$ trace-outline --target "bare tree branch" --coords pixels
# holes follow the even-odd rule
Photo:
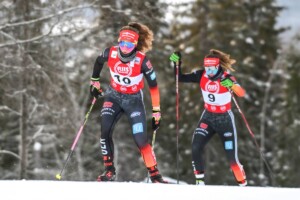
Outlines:
[[[102,8],[107,9],[113,12],[119,13],[123,13],[127,15],[128,15],[132,14],[132,10],[129,10],[115,9],[111,7],[113,6],[109,5],[105,5],[101,6]]]
[[[0,78],[1,79],[5,77],[6,76],[12,72],[10,71],[8,72],[7,72],[1,75]]]
[[[17,95],[22,94],[27,92],[27,90],[25,89],[16,91],[12,94],[6,94],[6,96],[11,97],[11,98],[16,96]]]
[[[46,36],[50,35],[50,34],[52,31],[54,27],[54,24],[49,30],[47,33],[41,35],[25,40],[20,40],[14,39],[13,38],[14,42],[9,42],[4,44],[0,44],[0,48],[13,45],[18,45],[31,42],[42,39],[43,38]],[[3,34],[2,30],[1,33]],[[7,33],[6,35],[8,35]]]
[[[12,109],[7,106],[0,106],[0,110],[6,110],[11,112],[19,116],[22,115],[20,113]]]
[[[21,26],[28,25],[42,21],[58,16],[60,16],[73,11],[76,10],[88,8],[93,7],[98,7],[94,5],[100,0],[96,0],[92,3],[87,5],[82,5],[74,7],[69,8],[64,10],[62,10],[57,13],[45,16],[37,19],[26,21],[16,23],[6,24],[2,26],[0,26],[0,30],[4,29],[5,28],[10,27]]]
[[[0,150],[0,154],[7,154],[12,156],[20,160],[20,156],[13,152],[5,150]]]

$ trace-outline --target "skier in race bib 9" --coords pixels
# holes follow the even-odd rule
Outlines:
[[[144,76],[148,84],[151,97],[152,107],[152,127],[155,132],[158,129],[161,121],[160,104],[160,98],[155,71],[150,61],[144,54],[152,49],[153,33],[146,25],[134,22],[132,22],[120,29],[118,41],[118,45],[105,49],[102,54],[98,56],[95,62],[91,79],[90,87],[90,91],[93,96],[97,98],[102,95],[102,90],[100,84],[100,73],[106,61],[110,72],[110,86],[105,92],[104,102],[101,111],[101,136],[100,140],[103,160],[105,168],[105,172],[98,177],[97,181],[111,181],[115,180],[116,174],[116,169],[114,165],[114,144],[112,138],[113,130],[115,125],[120,118],[122,114],[126,115],[130,123],[134,140],[139,149],[145,165],[149,172],[150,178],[153,183],[167,183],[163,179],[157,167],[155,155],[151,146],[147,140],[147,131],[146,116],[143,98]]]
[[[232,95],[231,91],[238,96],[242,98],[245,94],[245,91],[237,82],[234,76],[232,76],[229,72],[234,70],[231,65],[237,62],[227,54],[218,50],[212,49],[204,59],[204,69],[200,69],[188,74],[183,74],[181,71],[181,56],[180,52],[175,52],[170,56],[170,60],[174,62],[175,76],[176,74],[176,67],[178,66],[178,82],[197,83],[201,89],[204,102],[204,109],[197,126],[193,134],[192,147],[192,164],[197,185],[205,185],[204,176],[205,176],[204,149],[205,146],[216,132],[221,139],[225,151],[230,162],[230,166],[236,180],[240,186],[246,186],[247,182],[245,173],[243,167],[240,163],[238,158],[237,135],[233,112],[231,110],[231,101]]]

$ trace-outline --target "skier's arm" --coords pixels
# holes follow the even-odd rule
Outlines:
[[[181,82],[192,82],[199,83],[201,78],[204,71],[205,70],[198,70],[188,74],[183,74],[181,70],[181,64],[182,62],[181,57],[181,53],[179,52],[175,52],[170,56],[170,60],[173,61],[174,65],[174,69],[175,79],[176,77],[177,65],[178,67],[178,81]]]
[[[145,57],[142,64],[142,72],[148,84],[151,97],[152,106],[154,109],[157,108],[159,109],[160,107],[160,96],[155,72],[150,61]]]
[[[94,66],[92,76],[90,82],[90,91],[91,95],[97,98],[104,95],[103,94],[103,93],[100,82],[100,74],[103,67],[104,63],[108,61],[109,51],[110,53],[110,48],[108,48],[104,50],[101,55],[98,56],[94,64]]]
[[[181,66],[179,64],[178,68],[179,66],[178,72],[179,70],[178,75],[178,81],[181,82],[188,82],[199,83],[201,78],[204,71],[205,70],[197,70],[191,73],[185,74],[183,74],[181,70]],[[174,66],[174,73],[176,77],[176,66]]]
[[[151,62],[145,57],[142,64],[141,70],[148,84],[151,97],[152,105],[152,129],[155,131],[159,128],[161,119],[160,104],[160,96],[158,87],[156,79],[156,75],[152,66]]]
[[[231,87],[233,88],[231,88],[234,93],[239,97],[244,97],[246,92],[245,92],[244,88],[243,88],[237,83],[236,83]]]
[[[230,89],[239,97],[244,97],[246,92],[245,91],[238,83],[235,78],[235,77],[229,74],[225,76],[225,78],[221,80],[221,85]]]
[[[103,67],[104,63],[108,61],[109,51],[110,53],[110,48],[106,48],[101,54],[101,55],[98,56],[94,64],[94,65],[93,71],[91,79],[94,80],[99,80],[100,74]]]

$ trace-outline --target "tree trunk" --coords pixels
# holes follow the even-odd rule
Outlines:
[[[23,74],[21,70],[21,72],[19,77],[20,81],[20,85],[22,88],[24,92],[21,92],[20,101],[20,112],[21,114],[20,119],[20,123],[19,127],[20,131],[20,160],[21,158],[20,165],[20,179],[26,179],[27,177],[27,171],[26,173],[27,165],[28,153],[27,142],[28,126],[27,121],[28,117],[27,98],[26,92],[27,84],[27,74],[29,73],[27,69],[26,68],[28,65],[28,58],[25,51],[26,51],[26,46],[29,46],[27,45],[23,46],[18,46],[19,54],[21,56],[22,60],[20,63],[23,68]],[[24,15],[24,19],[25,21],[29,20],[30,11],[29,10],[29,2],[27,1],[22,1],[16,8],[16,12],[20,11],[25,14]],[[20,33],[20,35],[22,34],[26,37],[24,38],[29,38],[30,36],[30,29],[29,29],[25,27],[24,28]]]
[[[27,175],[26,171],[27,165],[27,124],[26,122],[27,118],[26,101],[27,103],[26,94],[22,93],[20,99],[20,114],[21,112],[19,129],[20,131],[20,160],[20,179],[26,179]],[[23,83],[27,82],[23,79],[25,79],[25,74],[23,78],[21,76],[21,85],[26,85]]]

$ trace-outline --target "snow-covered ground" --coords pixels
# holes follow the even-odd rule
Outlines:
[[[206,186],[167,184],[154,184],[127,182],[110,182],[106,183],[90,182],[51,181],[32,181],[28,180],[20,181],[6,181],[2,180],[0,183],[0,199],[3,200],[82,200],[163,200],[246,200],[272,200],[299,199],[300,195],[300,188],[285,188],[263,187],[250,187],[228,186]]]

